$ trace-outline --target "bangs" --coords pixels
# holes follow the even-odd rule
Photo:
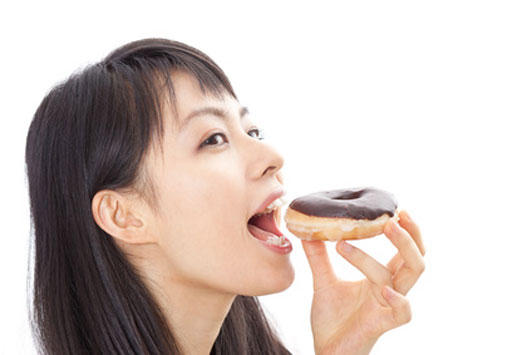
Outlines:
[[[162,39],[147,39],[133,42],[117,49],[111,53],[100,64],[113,75],[118,90],[114,90],[115,93],[122,93],[125,104],[117,107],[128,107],[127,116],[134,121],[133,126],[141,127],[142,142],[148,141],[162,145],[162,138],[164,134],[164,129],[162,113],[165,106],[169,107],[177,118],[177,105],[173,79],[182,73],[187,73],[196,79],[201,91],[205,95],[211,95],[220,99],[225,95],[238,99],[225,73],[208,56],[196,49],[178,42]]]
[[[228,78],[215,62],[202,52],[179,42],[162,39],[144,39],[127,44],[117,49],[96,65],[108,82],[108,91],[102,91],[100,95],[106,95],[107,107],[106,112],[116,120],[111,124],[123,127],[119,131],[131,138],[125,140],[135,143],[128,149],[136,154],[139,170],[134,182],[130,185],[146,199],[154,210],[158,210],[156,189],[148,174],[143,168],[142,161],[152,146],[162,153],[163,149],[164,126],[163,113],[167,106],[178,120],[174,81],[177,76],[187,73],[196,79],[202,93],[221,99],[228,95],[238,100]]]

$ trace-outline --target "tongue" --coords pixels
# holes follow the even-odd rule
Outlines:
[[[256,237],[261,240],[266,241],[270,237],[279,237],[283,236],[282,232],[280,231],[275,223],[273,216],[273,212],[269,213],[252,217],[248,224],[251,233]]]
[[[270,232],[266,231],[263,230],[251,224],[248,224],[248,228],[250,233],[256,238],[265,242],[277,239],[279,238],[274,234]]]

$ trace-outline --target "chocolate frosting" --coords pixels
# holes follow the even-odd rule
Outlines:
[[[397,202],[395,198],[391,193],[371,187],[365,188],[352,188],[318,192],[296,198],[290,203],[289,207],[301,213],[308,215],[322,217],[330,217],[373,220],[385,214],[393,216],[397,207]]]

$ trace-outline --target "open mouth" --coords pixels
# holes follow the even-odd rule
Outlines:
[[[248,222],[248,229],[253,236],[258,239],[272,245],[283,246],[287,245],[290,242],[285,238],[283,234],[279,229],[277,221],[279,221],[281,211],[280,206],[277,206],[271,210],[257,214],[251,217]]]

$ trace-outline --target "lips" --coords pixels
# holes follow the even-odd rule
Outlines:
[[[265,246],[273,251],[284,255],[288,253],[292,250],[292,246],[290,240],[284,236],[277,226],[274,215],[277,211],[261,214],[251,219],[248,224],[248,230],[251,235],[257,239]]]
[[[280,230],[278,224],[280,217],[281,210],[279,205],[275,202],[287,192],[281,188],[270,194],[263,202],[252,217],[248,221],[248,230],[254,237],[269,244],[281,245],[285,242],[285,238],[283,234]],[[272,210],[268,209],[270,207],[277,206]]]

